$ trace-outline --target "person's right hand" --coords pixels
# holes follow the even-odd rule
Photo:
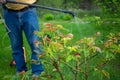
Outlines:
[[[4,4],[5,2],[6,4],[6,0],[0,0],[0,3]]]

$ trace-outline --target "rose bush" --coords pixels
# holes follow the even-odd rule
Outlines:
[[[61,25],[57,25],[49,23],[45,23],[41,29],[41,32],[36,32],[37,35],[39,35],[41,39],[40,42],[36,43],[36,47],[39,43],[41,46],[41,50],[42,48],[43,54],[39,56],[41,57],[39,58],[43,58],[43,62],[45,70],[45,74],[41,75],[41,78],[44,78],[50,80],[56,80],[54,79],[63,80],[80,80],[78,79],[88,80],[92,77],[96,77],[98,80],[102,79],[100,78],[102,77],[98,75],[104,75],[102,78],[106,77],[109,79],[110,79],[110,75],[103,67],[112,59],[116,57],[114,56],[118,53],[120,53],[120,46],[119,42],[120,38],[120,33],[116,34],[110,33],[107,40],[105,41],[99,40],[102,43],[98,43],[98,37],[100,36],[100,32],[95,33],[93,36],[89,37],[85,37],[77,41],[74,40],[74,35]],[[59,74],[59,75],[57,74],[58,72]],[[60,78],[57,77],[61,76],[60,77]],[[44,57],[43,55],[44,53]],[[66,33],[63,33],[64,32]]]

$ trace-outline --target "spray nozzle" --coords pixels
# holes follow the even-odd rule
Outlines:
[[[75,17],[75,13],[73,11],[69,11],[65,10],[62,12],[70,14],[72,17]]]

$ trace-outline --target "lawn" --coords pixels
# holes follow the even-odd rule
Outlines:
[[[56,21],[58,20],[46,21],[42,20],[42,22],[40,19],[40,26],[41,26],[45,23],[50,23],[63,25],[65,28],[69,29],[70,32],[74,34],[74,40],[77,40],[84,37],[88,37],[94,35],[94,33],[99,32],[101,33],[100,39],[105,40],[106,40],[106,36],[110,33],[116,33],[120,32],[119,25],[120,27],[120,23],[111,23],[105,22],[105,23],[98,26],[95,22],[89,22],[82,19],[76,19],[78,20],[64,21],[60,20]],[[11,53],[11,48],[8,36],[7,35],[5,27],[3,24],[0,24],[0,53],[0,80],[12,80],[13,76],[14,78],[15,72],[15,67],[11,67],[9,66],[10,62],[12,59]],[[117,54],[115,59],[111,60],[112,61],[108,63],[105,68],[110,74],[110,80],[119,80],[120,78],[120,55],[118,54]],[[25,35],[24,38],[24,45],[26,49],[27,57],[28,67],[30,70],[30,49],[26,40]],[[97,80],[97,78],[93,78],[95,79],[91,79],[93,80]],[[106,78],[102,79],[105,80],[109,80]],[[72,77],[71,75],[70,77]],[[47,80],[46,78],[45,80]]]

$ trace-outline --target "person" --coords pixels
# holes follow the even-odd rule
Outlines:
[[[43,54],[42,53],[41,49],[40,48],[40,44],[38,44],[39,38],[36,34],[37,31],[40,31],[38,21],[38,17],[36,12],[36,8],[34,7],[33,7],[26,5],[10,3],[7,3],[7,0],[0,0],[0,4],[1,2],[3,6],[3,14],[5,21],[6,24],[10,31],[8,34],[9,36],[12,50],[12,54],[14,61],[15,59],[16,64],[16,68],[17,74],[22,74],[26,72],[27,70],[26,63],[24,57],[23,44],[23,40],[22,33],[24,30],[25,35],[30,46],[32,55],[31,54],[31,58],[32,64],[31,62],[32,74],[33,79],[34,77],[38,77],[41,73],[42,72],[44,71],[43,66],[41,62],[41,59],[39,59],[39,55]],[[13,1],[18,1],[26,3],[33,4],[37,1],[35,0],[15,0]]]

